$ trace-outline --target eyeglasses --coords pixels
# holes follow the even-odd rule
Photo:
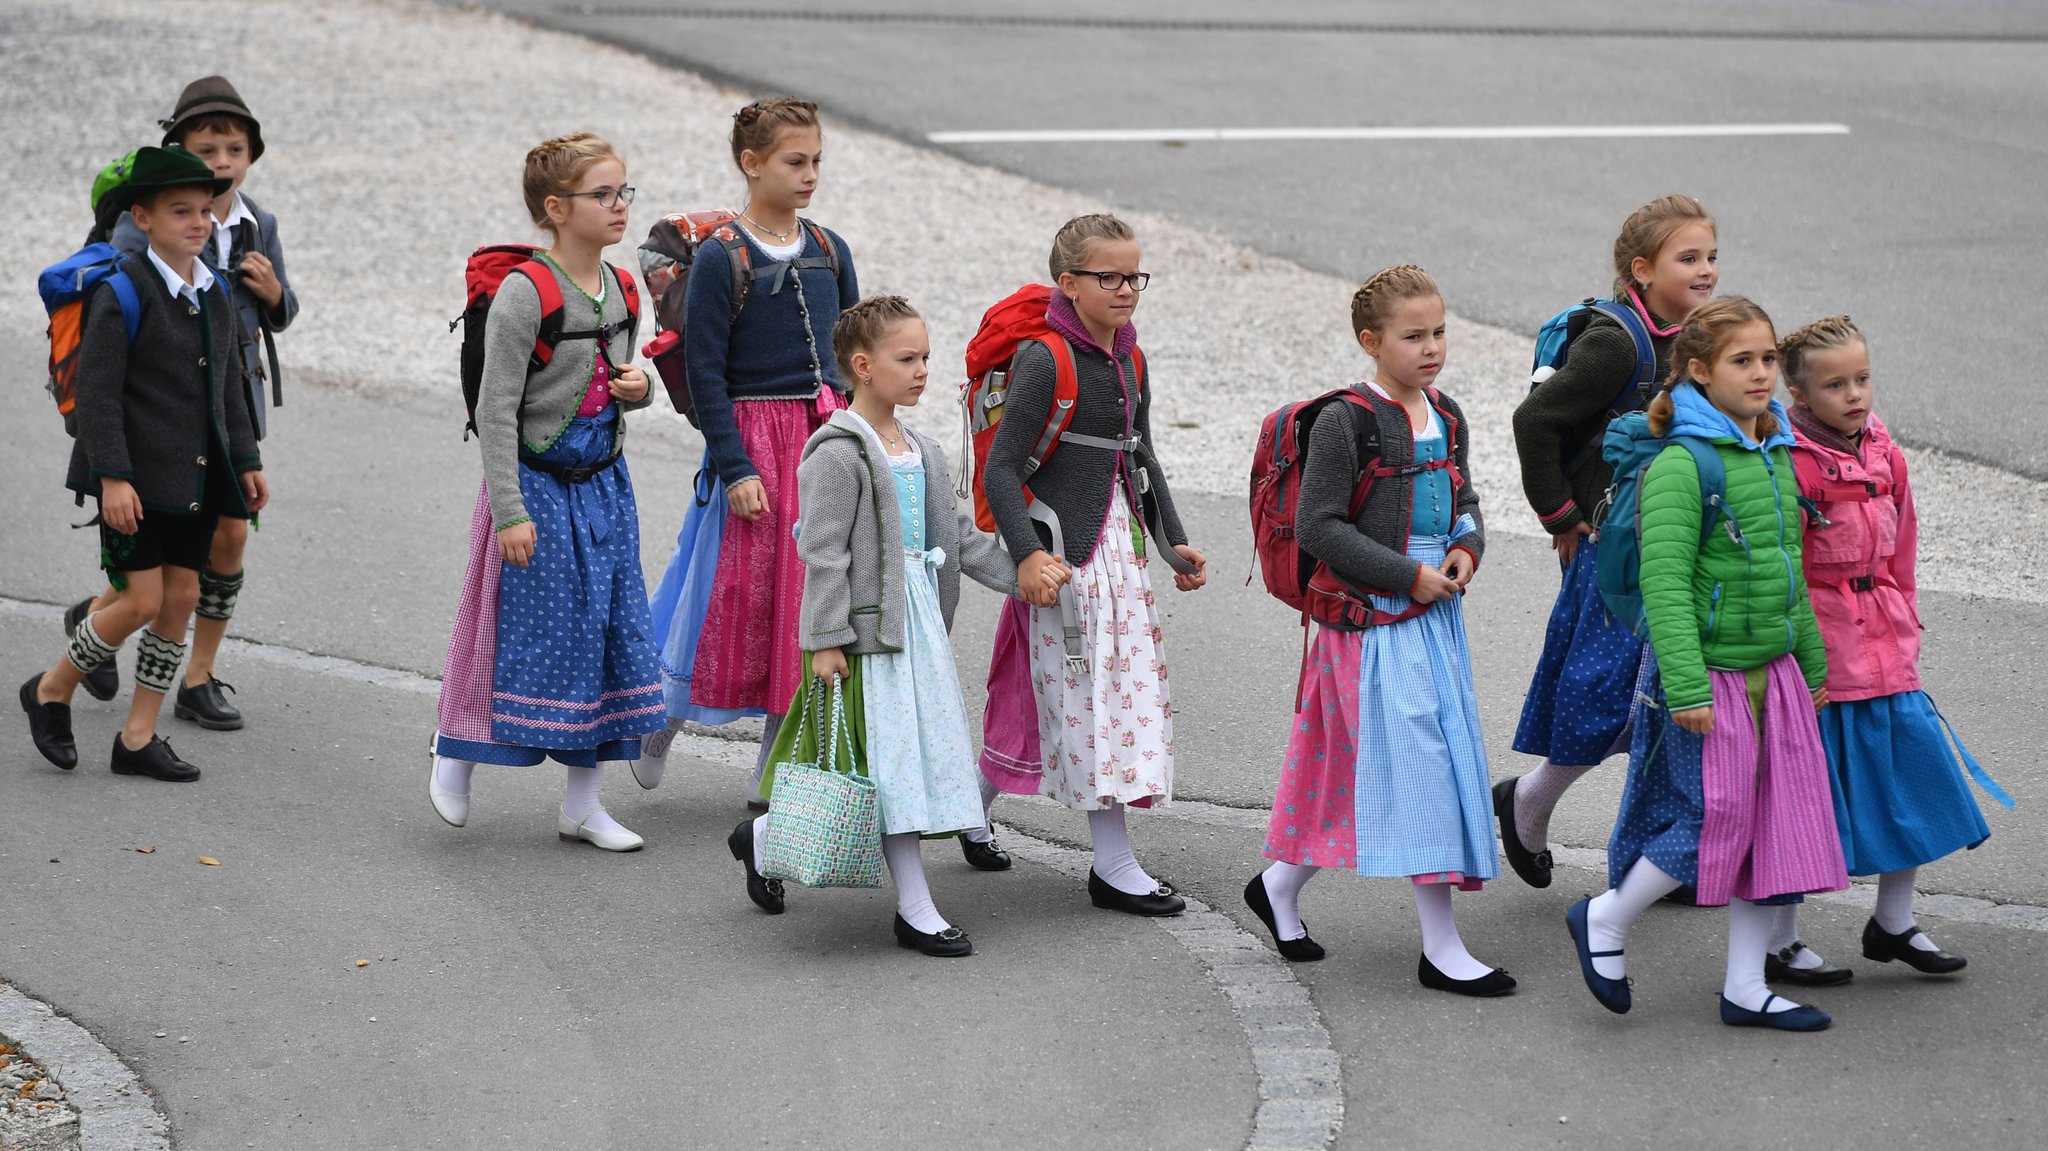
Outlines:
[[[617,203],[632,204],[638,191],[632,185],[618,188],[605,187],[591,191],[563,193],[562,198],[589,197],[595,199],[599,207],[609,209]]]
[[[1104,290],[1114,292],[1126,284],[1139,292],[1146,290],[1150,277],[1149,273],[1122,273],[1111,271],[1075,270],[1069,273],[1076,276],[1093,276]]]

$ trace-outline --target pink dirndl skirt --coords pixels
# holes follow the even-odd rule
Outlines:
[[[467,567],[443,672],[438,708],[438,744],[441,739],[481,744],[492,744],[492,705],[494,685],[499,590],[497,561],[499,556],[486,487],[480,484],[470,529]]]
[[[809,436],[847,401],[828,386],[811,399],[737,401],[732,407],[743,448],[759,469],[769,508],[757,522],[730,513],[725,524],[710,599],[692,670],[691,701],[703,707],[758,710],[783,715],[802,685],[798,637],[804,569],[792,534],[800,513],[796,472]]]

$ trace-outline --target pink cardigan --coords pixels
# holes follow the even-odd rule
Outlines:
[[[1792,452],[1800,492],[1817,504],[1830,523],[1825,529],[1808,524],[1804,537],[1804,571],[1828,658],[1827,692],[1832,700],[1854,701],[1919,690],[1920,631],[1916,587],[1917,520],[1904,456],[1876,415],[1870,417],[1857,454],[1844,439],[1799,413],[1794,416],[1795,445]]]

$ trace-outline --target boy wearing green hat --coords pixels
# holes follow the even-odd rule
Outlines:
[[[290,326],[300,307],[288,280],[276,218],[240,191],[249,168],[265,151],[260,124],[234,86],[222,76],[208,76],[185,86],[170,117],[161,121],[164,146],[180,145],[207,163],[215,176],[230,183],[211,200],[212,241],[200,254],[215,276],[226,281],[240,325],[248,404],[257,440],[266,435],[268,406],[282,397],[272,334]],[[251,523],[229,511],[222,513],[207,566],[200,571],[201,594],[187,671],[174,701],[175,715],[212,730],[236,730],[244,726],[243,716],[222,693],[232,689],[214,676],[214,662],[244,582],[243,558]],[[140,254],[148,242],[125,214],[115,222],[110,239],[119,249]],[[119,688],[111,663],[85,685],[98,698],[111,698]],[[93,606],[106,606],[112,596],[74,605],[66,620],[67,631]]]
[[[99,501],[102,564],[119,596],[78,621],[63,659],[22,686],[21,700],[37,750],[61,769],[77,765],[69,702],[84,677],[113,658],[126,637],[139,631],[134,696],[126,725],[112,744],[112,771],[180,782],[198,778],[199,769],[179,758],[155,732],[164,697],[174,688],[188,626],[221,515],[253,516],[269,499],[247,400],[233,302],[201,254],[214,238],[209,203],[232,185],[182,147],[139,149],[128,181],[108,194],[147,243],[143,252],[124,257],[121,267],[136,288],[141,311],[131,343],[112,286],[103,283],[88,300],[75,384],[77,431],[66,486]]]

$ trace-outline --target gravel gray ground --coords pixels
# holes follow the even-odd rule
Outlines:
[[[251,0],[227,26],[204,0],[112,0],[80,5],[31,0],[11,10],[0,54],[0,99],[18,112],[0,130],[18,144],[45,139],[79,140],[28,174],[29,191],[6,228],[25,242],[0,246],[0,279],[23,285],[82,228],[81,192],[100,163],[147,139],[150,123],[195,69],[219,69],[233,78],[266,121],[267,154],[249,179],[250,192],[277,208],[306,316],[290,335],[294,374],[364,390],[427,389],[452,395],[453,342],[443,321],[460,310],[462,257],[480,242],[528,237],[516,185],[522,152],[542,136],[588,126],[604,133],[622,149],[640,190],[632,244],[661,210],[736,203],[742,191],[724,143],[732,109],[747,97],[629,53],[498,17],[403,0],[380,2]],[[1368,365],[1346,334],[1351,281],[1320,275],[1160,217],[1132,213],[1156,279],[1138,319],[1159,378],[1154,429],[1178,490],[1236,495],[1259,418],[1281,401],[1359,376]],[[949,379],[981,310],[1021,281],[1042,277],[1048,239],[1061,221],[1102,203],[834,123],[816,216],[849,238],[866,292],[904,292],[930,319],[939,380]],[[1925,588],[2048,603],[2048,585],[2031,572],[2048,535],[2048,485],[1923,450],[1915,455]],[[1522,508],[1507,418],[1526,380],[1527,339],[1458,318],[1453,298],[1452,353],[1443,380],[1474,420],[1474,478],[1493,499],[1495,531],[1535,534]],[[913,417],[923,431],[957,438],[957,409],[940,387]],[[34,297],[23,291],[0,298],[0,326],[40,330]],[[657,435],[695,440],[673,415],[651,411],[642,423]],[[574,69],[575,91],[527,79]],[[41,62],[51,43],[67,45],[63,69]],[[160,43],[205,45],[195,53],[151,52]]]
[[[10,1042],[5,1034],[0,1032],[0,1151],[73,1151],[78,1145],[78,1113],[67,1103],[62,1086],[46,1070]]]

